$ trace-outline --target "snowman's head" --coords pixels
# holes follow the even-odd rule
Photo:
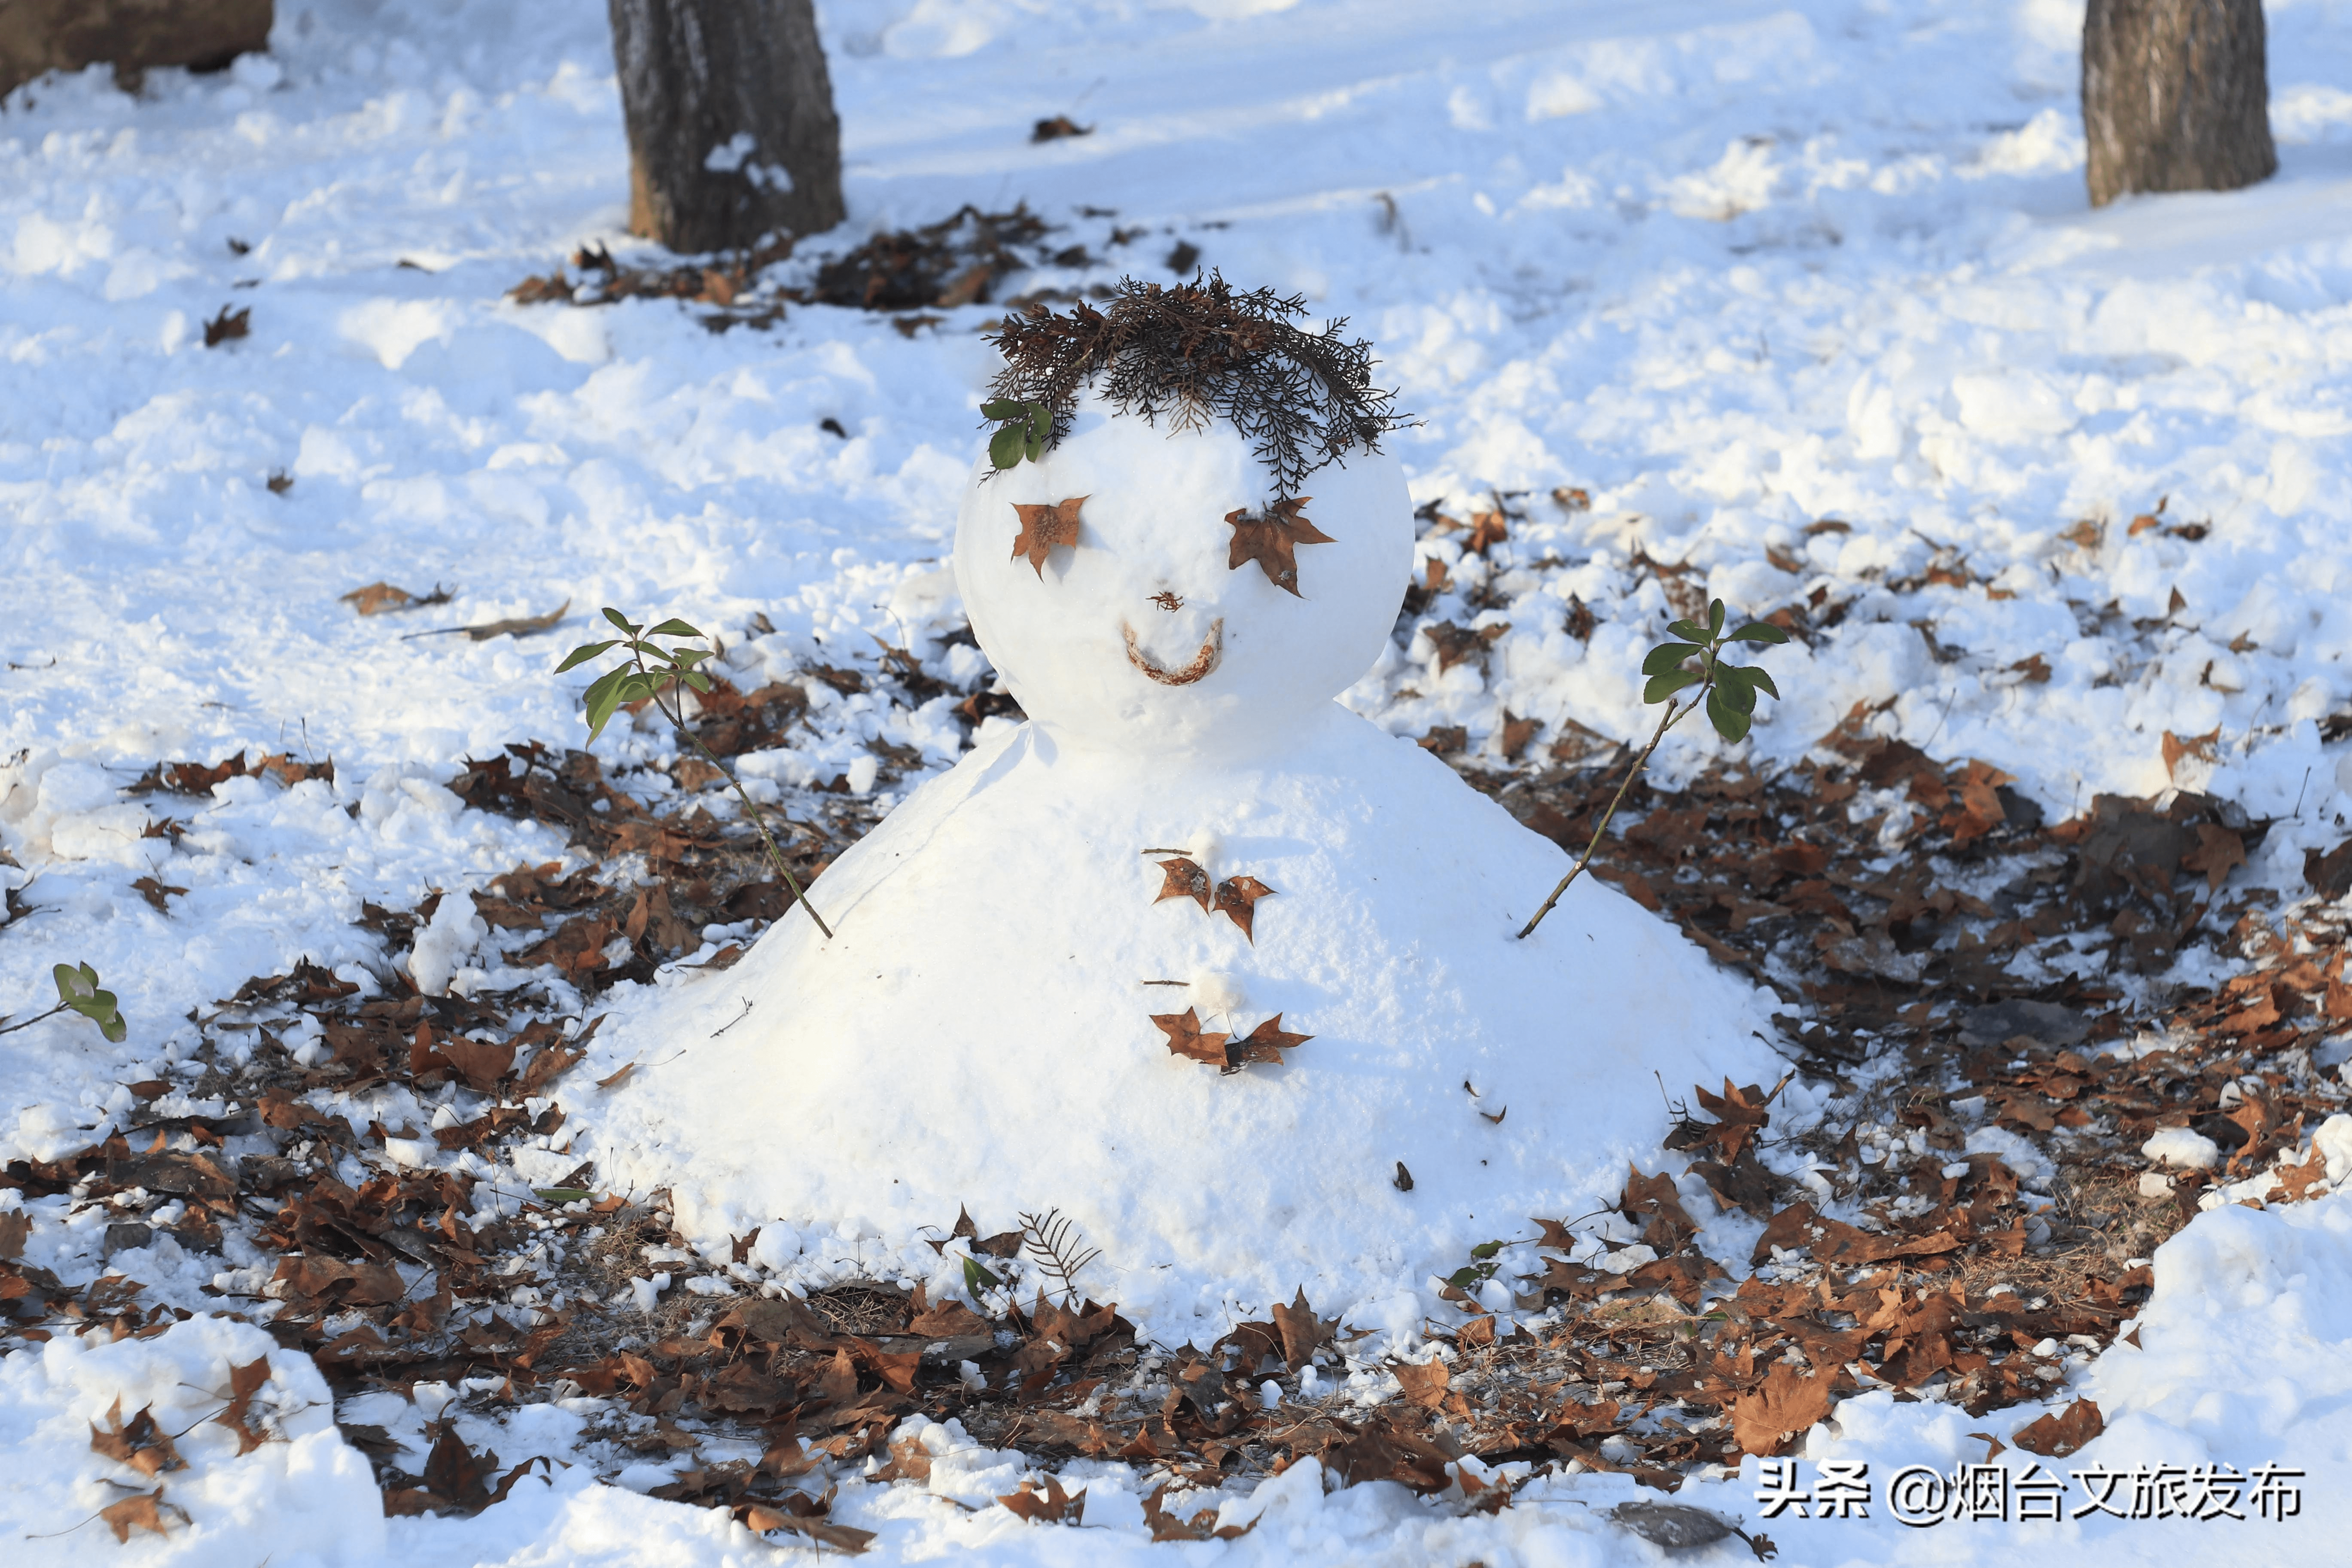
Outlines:
[[[976,636],[1025,712],[1066,743],[1148,752],[1241,752],[1259,749],[1365,675],[1393,627],[1412,561],[1412,504],[1398,460],[1360,447],[1314,470],[1294,503],[1272,503],[1266,469],[1242,434],[1220,419],[1189,431],[1120,411],[1091,393],[1079,399],[1066,435],[1037,458],[995,472],[983,457],[967,485],[959,518],[954,569]]]

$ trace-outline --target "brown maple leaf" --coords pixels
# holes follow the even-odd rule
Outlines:
[[[126,1425],[121,1418],[121,1396],[117,1396],[106,1415],[106,1430],[91,1423],[90,1449],[150,1477],[184,1467],[171,1438],[153,1420],[149,1407],[142,1407]]]
[[[1499,511],[1474,513],[1465,548],[1466,552],[1485,555],[1492,543],[1508,541],[1506,515]]]
[[[138,1494],[120,1500],[100,1510],[99,1517],[106,1522],[119,1542],[127,1542],[133,1529],[145,1530],[160,1536],[167,1535],[172,1525],[187,1523],[187,1515],[177,1505],[163,1501],[163,1489],[150,1494]]]
[[[1263,898],[1275,894],[1276,890],[1253,877],[1243,875],[1225,879],[1216,886],[1214,897],[1214,910],[1231,918],[1254,945],[1253,918],[1255,902]]]
[[[1229,569],[1238,569],[1248,561],[1257,561],[1270,583],[1299,597],[1295,548],[1297,544],[1335,542],[1299,512],[1311,496],[1276,501],[1265,516],[1253,518],[1244,507],[1227,514],[1224,520],[1235,529],[1229,553]]]
[[[1163,1481],[1143,1502],[1144,1519],[1155,1542],[1239,1539],[1254,1530],[1259,1520],[1254,1519],[1246,1525],[1219,1525],[1219,1510],[1206,1507],[1185,1518],[1166,1510],[1163,1500],[1175,1483]]]
[[[1205,912],[1211,910],[1211,880],[1205,870],[1191,858],[1178,857],[1158,862],[1165,876],[1165,881],[1154,902],[1163,901],[1171,898],[1193,898]],[[1246,909],[1242,921],[1246,931]],[[1221,901],[1223,890],[1221,887],[1217,891]]]
[[[1726,1161],[1735,1160],[1748,1142],[1769,1123],[1769,1098],[1758,1084],[1736,1089],[1727,1076],[1721,1096],[1713,1095],[1702,1086],[1694,1087],[1702,1110],[1717,1120],[1701,1134],[1692,1146],[1711,1142],[1720,1149]]]
[[[1433,1360],[1424,1364],[1399,1364],[1392,1369],[1408,1402],[1423,1409],[1435,1409],[1443,1403],[1450,1386],[1450,1373],[1442,1361]]]
[[[1291,1305],[1275,1303],[1271,1312],[1282,1342],[1281,1353],[1289,1370],[1295,1372],[1310,1363],[1316,1350],[1333,1342],[1341,1321],[1338,1318],[1322,1319],[1313,1310],[1300,1286]]]
[[[1012,557],[1026,555],[1040,578],[1051,549],[1058,546],[1073,547],[1077,543],[1081,505],[1088,497],[1067,498],[1055,505],[1012,503],[1023,527],[1013,546]]]
[[[407,591],[383,580],[341,595],[340,600],[352,605],[360,616],[373,616],[405,607],[414,596]]]
[[[1832,1373],[1803,1373],[1786,1362],[1779,1362],[1754,1393],[1739,1396],[1733,1408],[1734,1437],[1742,1452],[1766,1457],[1778,1453],[1790,1436],[1806,1431],[1828,1415],[1831,1408]]]
[[[2046,1457],[2063,1458],[2075,1452],[2104,1432],[2104,1415],[2095,1401],[2077,1399],[2062,1413],[2043,1415],[2012,1434],[2012,1443],[2021,1449]]]
[[[1016,1493],[999,1496],[997,1501],[1013,1513],[1033,1522],[1082,1524],[1087,1491],[1083,1488],[1074,1494],[1066,1493],[1057,1477],[1047,1476],[1043,1491],[1033,1482],[1024,1482]]]
[[[1231,1070],[1250,1063],[1277,1063],[1283,1059],[1280,1052],[1307,1041],[1311,1036],[1286,1032],[1280,1027],[1283,1015],[1278,1014],[1260,1024],[1247,1036],[1233,1042],[1227,1050]]]
[[[1171,1053],[1223,1068],[1230,1068],[1225,1047],[1230,1037],[1228,1033],[1201,1033],[1196,1009],[1189,1008],[1182,1015],[1151,1015],[1151,1021],[1166,1033]]]
[[[251,1425],[250,1402],[272,1375],[268,1356],[263,1356],[242,1367],[231,1363],[229,1400],[226,1407],[212,1419],[237,1434],[239,1457],[268,1442],[268,1434]]]

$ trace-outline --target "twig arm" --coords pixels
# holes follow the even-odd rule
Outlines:
[[[762,810],[753,802],[739,780],[683,721],[680,685],[672,684],[672,700],[679,704],[676,709],[663,704],[656,694],[656,706],[673,725],[674,729],[727,779],[763,843],[768,858],[794,896],[795,901],[804,910],[828,941],[835,934],[811,903],[767,826]]]
[[[62,1002],[47,1011],[37,1015],[21,1022],[0,1026],[0,1036],[24,1029],[67,1010],[68,1004]]]
[[[1595,828],[1585,850],[1541,906],[1516,935],[1517,940],[1525,940],[1549,913],[1577,878],[1585,870],[1634,779],[1638,776],[1669,729],[1682,718],[1700,705],[1707,688],[1704,683],[1687,704],[1670,701],[1655,731],[1625,775]]]

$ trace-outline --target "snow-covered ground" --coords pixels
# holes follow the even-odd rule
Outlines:
[[[1808,605],[1813,644],[1787,648],[1754,754],[1792,761],[1858,702],[1937,757],[1983,757],[2061,816],[2101,793],[2203,788],[2277,822],[2249,875],[2290,888],[2352,813],[2352,770],[2320,726],[2351,705],[2352,5],[2306,0],[2267,6],[2279,176],[2254,190],[2084,207],[2074,5],[1319,0],[846,0],[822,6],[854,214],[842,237],[1023,201],[1108,263],[1089,278],[1161,277],[1180,240],[1236,281],[1295,289],[1372,338],[1416,425],[1393,437],[1421,500],[1460,517],[1515,491],[1512,539],[1480,560],[1443,531],[1420,545],[1494,607],[1432,611],[1500,632],[1488,658],[1441,668],[1426,636],[1394,648],[1349,700],[1400,734],[1460,723],[1498,756],[1503,713],[1626,736],[1642,725],[1634,667],[1676,568],[1750,614]],[[503,291],[589,241],[622,243],[626,166],[603,7],[590,0],[286,0],[269,55],[214,77],[154,72],[135,101],[100,70],[22,89],[0,113],[0,837],[39,912],[0,931],[0,1010],[30,1012],[59,960],[94,964],[131,1021],[119,1048],[67,1017],[0,1046],[0,1158],[52,1158],[96,1138],[134,1080],[194,1043],[187,1014],[305,953],[331,967],[382,962],[354,917],[562,854],[548,829],[466,809],[443,787],[462,758],[530,738],[577,744],[579,678],[551,673],[581,615],[614,603],[722,630],[740,686],[905,646],[961,689],[980,679],[942,565],[992,356],[978,305],[908,335],[881,315],[796,308],[770,331],[707,331],[674,302],[520,307]],[[2310,1554],[2347,1523],[2352,1198],[2208,1215],[2163,1250],[2138,1338],[2079,1372],[2110,1433],[2074,1462],[2307,1468],[2301,1520],[1900,1528],[1874,1521],[1773,1521],[1782,1562],[2009,1561],[2065,1546],[2090,1563],[2166,1561],[2218,1547]],[[175,1561],[751,1561],[772,1553],[724,1518],[555,1472],[473,1521],[376,1521],[365,1465],[293,1405],[325,1394],[301,1358],[277,1352],[294,1441],[242,1458],[190,1437],[189,1530],[132,1548]],[[1230,1547],[1147,1547],[1125,1472],[1106,1468],[1082,1532],[853,1486],[839,1507],[889,1557],[1087,1563],[1151,1552],[1270,1562],[1645,1563],[1656,1552],[1597,1521],[1622,1479],[1541,1481],[1500,1517],[1443,1521],[1386,1486],[1324,1495],[1307,1464],[1228,1511],[1266,1524]],[[119,1390],[189,1419],[261,1342],[204,1321],[107,1347],[64,1340],[0,1363],[10,1529],[63,1531],[111,1497],[81,1436]],[[953,761],[952,698],[895,710],[871,693],[824,699],[773,778],[874,784],[873,740]],[[1960,1412],[1864,1395],[1807,1456],[1949,1465],[1981,1455]],[[335,760],[334,783],[233,779],[196,804],[121,793],[158,759],[216,760],[244,748]],[[974,1453],[934,1465],[931,1491],[983,1503],[1019,1478],[1017,1458]],[[536,640],[405,637],[569,604],[575,623]],[[415,615],[360,618],[338,596],[378,579],[455,597]],[[1032,145],[1031,122],[1065,112],[1094,133]],[[249,308],[250,334],[206,349],[205,321]],[[614,763],[659,746],[617,727],[596,748]],[[562,1453],[557,1417],[500,1451]],[[1661,755],[1686,772],[1711,744],[1691,731]],[[130,889],[148,875],[176,889],[164,913]],[[98,1526],[24,1551],[85,1552]],[[1697,1500],[1754,1514],[1737,1481]],[[172,810],[183,837],[141,836]]]

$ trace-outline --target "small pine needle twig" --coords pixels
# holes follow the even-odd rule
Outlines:
[[[1025,1247],[1040,1269],[1066,1297],[1066,1305],[1074,1305],[1080,1298],[1075,1276],[1101,1255],[1098,1248],[1086,1247],[1073,1236],[1074,1226],[1055,1207],[1040,1215],[1024,1213],[1019,1215]]]

